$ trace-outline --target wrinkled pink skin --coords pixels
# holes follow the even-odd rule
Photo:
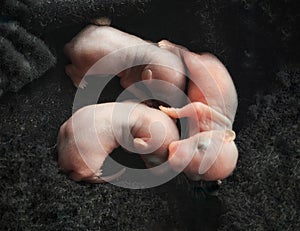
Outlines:
[[[169,109],[161,107],[161,109],[170,116],[174,118],[190,117],[190,137],[187,139],[171,143],[169,149],[170,153],[169,158],[170,164],[175,168],[180,169],[185,163],[185,159],[193,155],[192,160],[187,166],[184,171],[189,178],[193,180],[218,180],[223,179],[230,175],[234,169],[237,163],[238,151],[234,142],[235,134],[232,130],[232,124],[234,120],[237,107],[237,96],[235,88],[231,78],[228,72],[224,66],[214,55],[206,53],[200,55],[189,51],[185,48],[178,49],[176,45],[166,40],[162,40],[159,44],[160,47],[168,50],[181,57],[186,65],[189,72],[191,80],[188,87],[188,97],[193,103],[180,109]],[[206,163],[201,165],[204,159],[204,155],[207,155]],[[212,142],[208,142],[210,137]]]
[[[68,120],[61,126],[58,137],[58,163],[61,170],[69,175],[74,181],[86,181],[94,183],[99,183],[113,180],[119,174],[103,178],[101,168],[106,158],[115,148],[119,147],[119,141],[129,146],[138,153],[146,153],[151,152],[151,154],[141,155],[147,167],[154,167],[162,163],[168,159],[168,148],[170,143],[179,139],[178,131],[174,121],[164,113],[158,110],[150,108],[142,104],[137,105],[130,102],[125,102],[121,103],[108,103],[88,106],[79,110]],[[126,131],[131,131],[133,139],[128,138]],[[131,114],[126,115],[130,110]],[[119,115],[117,118],[112,115]]]
[[[132,47],[124,52],[119,52],[116,58],[113,59],[113,64],[110,64],[102,66],[100,72],[113,72],[113,66],[119,66],[123,63],[143,61],[148,65],[132,67],[119,73],[118,76],[121,78],[120,83],[125,88],[136,82],[143,80],[149,80],[154,79],[166,81],[176,86],[181,90],[185,90],[185,76],[182,74],[184,69],[183,65],[179,57],[165,49],[161,49],[157,46],[132,35],[123,32],[108,26],[101,26],[89,25],[68,43],[65,46],[64,50],[67,57],[71,60],[71,64],[66,66],[65,70],[67,74],[72,80],[76,87],[84,87],[85,83],[82,81],[84,76],[93,65],[99,60],[110,53],[118,51],[123,48]],[[180,73],[168,67],[175,67],[182,72]],[[165,93],[168,93],[166,89],[159,89]],[[100,73],[103,74],[118,74],[116,73]],[[161,64],[165,66],[154,65],[156,64]],[[149,46],[138,46],[147,44]],[[102,70],[106,68],[109,70]]]

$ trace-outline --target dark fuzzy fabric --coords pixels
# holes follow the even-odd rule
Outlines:
[[[37,32],[56,53],[58,60],[56,68],[51,70],[42,78],[28,85],[17,94],[9,93],[0,98],[0,155],[1,196],[0,209],[2,229],[89,230],[200,230],[232,230],[300,230],[299,211],[299,136],[299,32],[297,25],[299,14],[296,5],[297,1],[285,0],[274,1],[238,0],[227,1],[213,0],[164,1],[154,0],[143,14],[129,14],[113,18],[113,26],[146,39],[157,41],[164,38],[185,46],[196,52],[209,51],[216,54],[227,66],[232,76],[239,95],[239,106],[234,126],[237,133],[237,140],[240,156],[237,169],[231,177],[224,181],[218,197],[210,195],[206,192],[210,187],[210,192],[216,188],[214,184],[208,186],[202,182],[190,182],[182,174],[161,187],[138,191],[121,189],[110,185],[94,185],[74,183],[57,171],[55,145],[59,127],[71,114],[74,89],[63,69],[66,61],[62,53],[63,45],[79,32],[87,18],[83,16],[88,14],[80,6],[67,4],[59,9],[49,1],[36,1],[33,8],[44,14],[25,13],[23,17],[17,12],[26,12],[19,0],[18,7],[7,7],[10,13],[16,15],[24,27]],[[101,102],[115,98],[120,87],[116,78],[108,88]],[[48,9],[51,13],[47,14],[46,9],[38,9],[38,4],[53,6]],[[127,154],[119,150],[114,155],[134,159]],[[29,20],[35,19],[32,27],[26,18],[29,14]],[[18,1],[5,1],[13,6]],[[135,166],[139,164],[140,159],[134,158]],[[90,8],[92,15],[97,12]]]
[[[46,29],[48,31],[57,28],[65,27],[75,23],[89,23],[93,19],[100,17],[108,17],[112,19],[116,17],[125,16],[132,14],[140,14],[144,13],[146,7],[150,0],[54,0],[50,1],[46,0],[42,0],[38,1],[34,0],[1,0],[3,5],[2,14],[11,16],[22,23],[23,26],[29,30],[39,34],[43,33]]]
[[[225,181],[224,187],[222,187],[220,195],[226,202],[227,211],[222,217],[222,230],[300,230],[300,224],[299,208],[300,202],[300,148],[300,76],[300,69],[289,68],[281,71],[277,74],[276,83],[271,94],[257,97],[257,103],[250,107],[248,126],[238,134],[237,143],[239,147],[240,155],[237,168],[232,177]]]
[[[23,86],[44,74],[48,69],[54,66],[56,60],[44,42],[35,36],[29,33],[15,22],[0,22],[0,57],[1,61],[0,66],[0,91],[19,91]]]
[[[56,28],[67,27],[67,25],[89,23],[93,19],[101,17],[108,17],[111,19],[132,14],[143,14],[149,0],[126,0],[122,1],[114,0],[62,0],[48,1],[44,0],[40,1],[32,0],[0,0],[0,57],[2,61],[0,65],[0,98],[5,91],[17,91],[25,85],[35,79],[41,76],[55,64],[55,59],[47,47],[38,37],[42,36],[44,32],[48,33]],[[12,22],[17,21],[18,23]]]

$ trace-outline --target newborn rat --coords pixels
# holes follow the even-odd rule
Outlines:
[[[100,67],[93,70],[89,74],[117,74],[120,78],[121,85],[125,88],[138,81],[155,79],[164,81],[179,88],[184,91],[186,80],[184,74],[184,67],[180,58],[168,50],[159,48],[158,46],[143,40],[137,37],[108,26],[100,26],[90,25],[85,28],[67,44],[65,45],[64,52],[71,61],[71,64],[67,65],[65,69],[67,74],[72,80],[75,86],[84,88],[86,83],[82,81],[84,76],[97,61],[108,55],[111,59],[107,58],[108,62],[103,64],[97,63]],[[174,95],[174,89],[161,87],[155,90],[163,95]],[[120,71],[120,73],[115,73],[116,67],[125,66],[129,64],[129,68]],[[130,64],[138,66],[130,66]],[[142,91],[138,93],[144,94]]]
[[[174,44],[166,40],[162,40],[159,44],[159,46],[172,52],[182,58],[190,74],[190,79],[188,87],[188,96],[192,103],[180,109],[160,107],[162,111],[174,118],[189,117],[189,138],[171,143],[169,148],[170,152],[169,160],[172,166],[179,169],[186,164],[185,159],[191,159],[191,154],[193,158],[184,171],[189,178],[193,180],[219,180],[225,178],[231,174],[237,164],[238,151],[234,142],[235,134],[232,130],[232,124],[234,120],[237,107],[237,96],[235,88],[231,78],[225,67],[216,57],[209,53],[199,54],[193,53],[182,47],[178,47]]]
[[[161,111],[146,106],[142,104],[138,104],[131,102],[124,102],[120,103],[109,103],[87,106],[79,110],[68,120],[61,126],[58,137],[58,163],[61,170],[69,175],[73,180],[78,181],[82,180],[95,183],[113,180],[117,175],[103,178],[101,168],[106,158],[113,150],[121,145],[130,151],[143,154],[142,157],[145,163],[148,168],[157,166],[168,159],[168,147],[170,143],[179,139],[178,131],[174,121]],[[142,153],[151,153],[145,155]]]

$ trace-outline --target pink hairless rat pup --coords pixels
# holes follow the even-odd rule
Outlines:
[[[61,126],[58,137],[58,163],[61,170],[69,175],[73,180],[78,181],[82,180],[94,183],[100,183],[106,181],[110,181],[122,174],[122,172],[116,173],[115,175],[106,177],[102,176],[101,168],[106,158],[113,150],[121,145],[138,153],[151,153],[146,155],[142,155],[143,160],[148,168],[154,167],[161,164],[168,159],[168,147],[170,143],[179,139],[178,131],[175,122],[168,116],[159,110],[151,108],[143,104],[138,104],[131,102],[124,102],[122,103],[109,103],[87,106],[79,110],[68,120]]]
[[[234,169],[236,165],[238,154],[236,146],[234,142],[235,134],[232,130],[232,126],[237,108],[237,96],[235,88],[231,78],[228,72],[222,63],[214,56],[208,53],[200,55],[189,51],[185,48],[180,48],[168,41],[162,40],[159,44],[161,47],[169,50],[182,57],[190,73],[190,80],[188,88],[188,96],[192,103],[180,109],[160,107],[162,111],[174,118],[190,117],[190,137],[184,140],[171,143],[169,148],[170,152],[169,160],[175,169],[180,167],[186,164],[184,160],[193,154],[193,158],[184,171],[191,179],[196,180],[202,179],[207,180],[218,180],[227,177]],[[218,112],[223,116],[218,118],[213,115],[211,120],[203,125],[203,117],[206,113],[207,105]]]
[[[93,65],[102,58],[110,54],[117,52],[112,61],[106,65],[101,66],[100,71],[98,68],[96,74],[116,74],[120,77],[120,83],[125,88],[138,81],[155,79],[165,81],[170,83],[184,91],[186,80],[184,74],[184,67],[180,58],[171,52],[165,49],[161,49],[156,45],[129,34],[108,26],[100,26],[90,25],[85,28],[66,45],[64,49],[66,55],[71,60],[71,64],[67,65],[65,69],[67,74],[72,80],[75,86],[84,88],[86,83],[83,78]],[[119,73],[114,73],[114,67],[124,65],[130,63],[146,63],[142,65],[133,66],[124,70]],[[165,94],[172,94],[172,88],[168,89],[157,89]]]

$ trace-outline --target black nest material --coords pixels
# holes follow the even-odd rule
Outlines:
[[[0,90],[16,91],[26,84],[18,93],[5,93],[0,100],[0,229],[10,230],[204,230],[300,230],[300,187],[300,155],[299,151],[300,141],[300,107],[299,40],[299,12],[296,0],[227,0],[194,0],[180,1],[170,0],[134,1],[70,0],[0,0],[1,21],[0,48]],[[105,16],[112,18],[112,26],[127,32],[155,42],[164,38],[185,46],[196,52],[207,51],[216,54],[227,67],[234,81],[239,97],[239,105],[234,128],[237,133],[237,142],[240,156],[236,172],[219,186],[213,183],[206,185],[201,182],[190,182],[182,174],[161,187],[144,190],[130,190],[118,188],[108,184],[94,185],[75,183],[58,172],[55,147],[58,130],[61,124],[70,117],[75,90],[70,80],[64,73],[64,66],[67,62],[62,52],[63,46],[92,19]],[[107,88],[99,102],[104,102],[116,97],[122,89],[117,78]],[[122,150],[118,150],[119,157],[132,158]],[[56,62],[49,49],[56,55],[57,65],[45,73]],[[43,78],[32,81],[44,73]]]
[[[11,91],[15,92],[21,89],[25,85],[40,77],[50,68],[54,66],[56,62],[56,58],[53,56],[48,47],[41,39],[31,34],[25,29],[15,22],[0,22],[0,56],[1,60],[0,65],[0,94],[6,91]]]

